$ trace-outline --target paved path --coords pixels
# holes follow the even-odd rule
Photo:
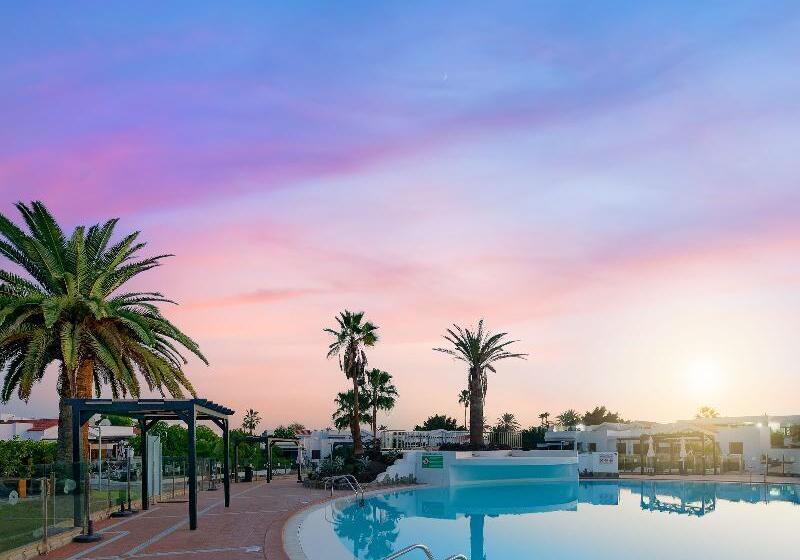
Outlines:
[[[188,527],[188,506],[186,502],[154,504],[149,510],[128,518],[107,520],[96,523],[96,531],[103,534],[103,541],[91,544],[70,544],[43,557],[49,560],[122,560],[126,559],[205,560],[225,559],[230,560],[287,560],[282,547],[282,527],[292,513],[309,505],[327,499],[326,492],[304,488],[291,477],[276,478],[269,485],[264,482],[231,484],[231,508],[224,508],[223,490],[198,493],[198,530],[190,531]]]

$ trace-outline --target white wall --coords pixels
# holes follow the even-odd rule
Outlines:
[[[33,423],[28,423],[16,422],[18,423],[0,424],[0,440],[10,440],[16,437],[24,438],[26,432],[33,427]]]

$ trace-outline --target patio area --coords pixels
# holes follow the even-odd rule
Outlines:
[[[191,558],[197,560],[223,558],[233,560],[288,559],[282,549],[282,527],[292,513],[312,504],[327,499],[328,494],[321,490],[308,489],[297,483],[292,475],[273,478],[272,483],[260,482],[234,484],[231,488],[231,506],[225,509],[222,492],[198,492],[198,515],[201,521],[200,530],[190,532],[186,512],[186,502],[182,500],[158,503],[132,517],[120,520],[109,519],[96,523],[96,531],[104,536],[100,542],[92,544],[71,543],[42,557],[51,560],[110,560],[125,558],[167,558],[179,560]]]

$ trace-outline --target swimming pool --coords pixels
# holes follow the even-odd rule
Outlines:
[[[300,545],[309,560],[341,560],[346,559],[379,560],[410,543],[428,544],[437,559],[464,552],[471,560],[554,559],[644,559],[723,558],[727,560],[798,557],[797,531],[800,524],[800,485],[775,485],[668,481],[590,481],[584,482],[418,488],[368,496],[363,506],[351,499],[339,499],[307,514],[299,530]],[[424,558],[410,553],[409,559]]]

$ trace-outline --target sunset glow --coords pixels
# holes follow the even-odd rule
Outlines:
[[[502,3],[488,17],[479,5],[314,3],[291,10],[288,3],[255,3],[246,9],[202,2],[189,4],[99,5],[82,12],[70,4],[5,4],[0,11],[5,30],[0,37],[0,212],[11,217],[15,200],[41,200],[69,227],[119,216],[121,231],[141,230],[152,254],[174,253],[163,267],[147,272],[140,289],[157,289],[181,304],[164,312],[200,344],[211,366],[192,361],[187,371],[199,393],[241,411],[259,410],[266,428],[296,420],[313,427],[330,426],[334,395],[348,383],[326,352],[329,341],[323,330],[342,309],[363,310],[380,328],[380,341],[369,353],[369,364],[391,372],[401,398],[384,423],[408,428],[437,412],[463,418],[457,398],[468,377],[464,365],[432,351],[450,324],[473,324],[482,316],[494,331],[508,332],[529,359],[503,362],[489,379],[486,418],[512,411],[524,426],[538,424],[538,414],[605,405],[628,419],[667,420],[693,417],[699,406],[712,406],[725,415],[796,413],[800,383],[800,186],[798,180],[800,105],[800,5],[789,2],[711,5],[683,2],[616,5],[605,3]],[[47,417],[56,411],[55,375],[48,377],[28,404],[12,401],[3,411]]]

